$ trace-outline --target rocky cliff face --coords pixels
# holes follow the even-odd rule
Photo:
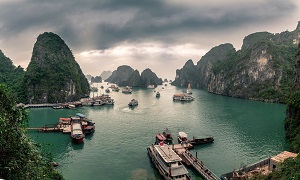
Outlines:
[[[127,85],[127,81],[130,76],[134,71],[130,66],[124,65],[122,66],[120,66],[116,69],[118,70],[113,71],[112,75],[107,79],[105,80],[108,82],[115,83],[120,86],[125,86]]]
[[[50,32],[46,32],[40,35],[39,35],[33,49],[32,57],[27,69],[24,80],[24,86],[26,97],[26,103],[51,103],[77,100],[81,97],[89,94],[90,88],[88,82],[70,50],[63,40],[56,34]]]
[[[103,71],[100,76],[101,76],[102,79],[105,80],[109,78],[112,74],[112,72],[110,71]]]
[[[172,84],[179,86],[186,86],[187,81],[191,83],[192,87],[204,88],[213,93],[236,97],[275,102],[281,102],[285,101],[285,96],[290,90],[292,79],[294,65],[294,57],[297,51],[297,44],[300,38],[300,30],[298,25],[297,29],[291,32],[283,32],[275,35],[267,32],[260,32],[251,34],[244,38],[242,49],[236,52],[231,44],[225,44],[212,48],[207,54],[202,57],[195,67],[185,67],[181,70],[177,70],[175,80]],[[197,73],[189,73],[195,71]],[[182,73],[184,71],[187,73]]]
[[[291,93],[291,95],[288,100],[288,106],[286,112],[285,127],[286,135],[290,141],[294,152],[299,152],[300,150],[300,43],[298,53],[296,59],[294,77],[293,85],[292,89],[293,93]]]
[[[146,87],[150,84],[155,85],[160,85],[162,84],[162,80],[161,79],[157,77],[157,75],[148,68],[143,71],[140,75],[138,70],[133,71],[133,70],[130,66],[125,65],[118,67],[118,68],[115,72],[114,70],[112,74],[106,81],[108,82],[115,83],[120,86],[133,86]]]
[[[153,86],[161,85],[162,83],[162,79],[157,77],[157,75],[148,68],[144,70],[141,74],[141,76],[142,86],[147,87],[149,85],[155,85]]]
[[[140,74],[138,70],[135,70],[130,76],[127,80],[127,85],[132,87],[136,87],[141,86],[141,78]]]

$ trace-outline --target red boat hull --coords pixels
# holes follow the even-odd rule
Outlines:
[[[85,137],[79,138],[75,138],[71,137],[72,141],[73,142],[77,144],[79,144],[83,142],[84,138]]]

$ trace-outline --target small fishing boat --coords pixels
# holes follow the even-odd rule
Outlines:
[[[156,93],[156,97],[160,97],[160,92],[158,90]]]
[[[199,138],[194,138],[194,136],[192,140],[189,140],[189,142],[193,145],[199,145],[209,143],[214,141],[214,138],[213,137]]]
[[[188,135],[184,132],[179,132],[178,137],[178,142],[183,143],[183,142],[187,142],[188,141],[187,136]]]
[[[136,99],[132,99],[129,103],[128,105],[131,106],[137,106],[138,105],[138,101]]]
[[[67,108],[72,109],[76,109],[76,106],[72,104],[68,104]]]
[[[164,135],[159,133],[160,134],[156,134],[155,140],[155,144],[157,144],[161,143],[165,144],[166,138]]]
[[[83,142],[85,136],[84,136],[81,125],[80,123],[72,123],[71,128],[71,138],[73,142],[78,144]]]
[[[51,107],[54,109],[63,109],[64,107],[59,104],[55,104]]]

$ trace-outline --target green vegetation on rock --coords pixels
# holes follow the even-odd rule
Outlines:
[[[15,67],[10,59],[4,55],[2,51],[0,49],[0,83],[5,83],[10,89],[10,90],[15,97],[16,97],[19,103],[24,96],[24,94],[22,86],[22,79],[24,76],[24,70],[21,66]]]
[[[90,91],[90,88],[87,80],[82,72],[71,51],[62,39],[57,34],[45,32],[38,37],[33,49],[32,57],[25,74],[23,86],[24,88],[26,97],[25,102],[34,103],[50,103],[79,100],[79,98],[88,95]]]
[[[35,179],[64,179],[52,166],[52,160],[50,156],[43,156],[40,150],[37,146],[28,136],[26,129],[28,122],[28,116],[25,110],[21,107],[16,107],[16,103],[5,85],[0,84],[0,179],[14,180]]]

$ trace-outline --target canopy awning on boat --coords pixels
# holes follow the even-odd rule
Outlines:
[[[66,121],[70,121],[70,118],[59,118],[59,120]]]
[[[179,132],[179,136],[182,138],[187,138],[187,134],[184,132]]]
[[[76,116],[78,116],[82,118],[86,117],[85,116],[85,115],[80,113],[76,113]]]
[[[161,134],[157,134],[156,137],[161,141],[165,141],[166,140],[165,136],[164,136]]]

